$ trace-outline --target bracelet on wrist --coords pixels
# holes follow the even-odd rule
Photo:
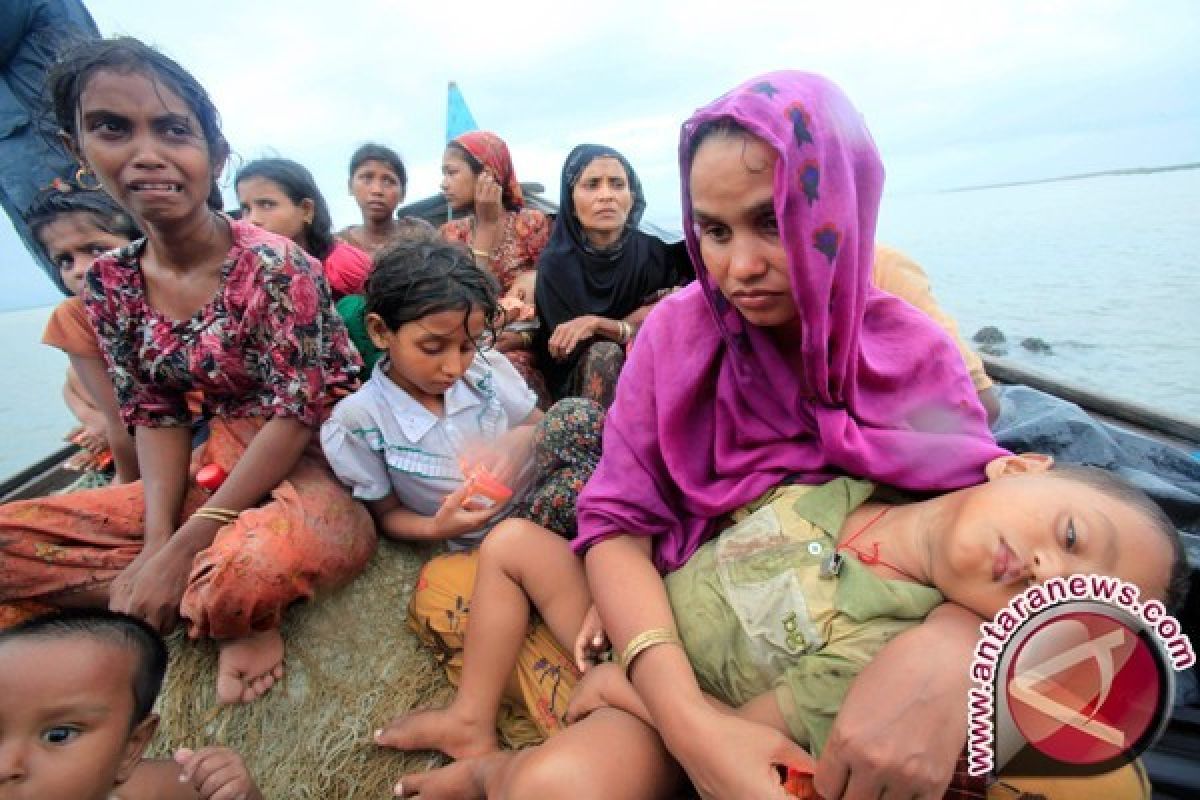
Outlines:
[[[210,506],[203,506],[192,513],[191,518],[198,518],[218,522],[223,525],[233,523],[238,517],[240,512],[235,510]]]
[[[482,258],[486,260],[491,260],[491,252],[477,248],[472,247],[471,251],[474,256],[478,258]]]
[[[631,340],[634,332],[632,326],[627,322],[623,320],[618,320],[620,343],[625,344]]]
[[[622,670],[628,675],[630,667],[635,659],[644,652],[660,644],[672,644],[682,646],[682,642],[674,630],[666,628],[654,628],[642,632],[629,640],[619,659]]]

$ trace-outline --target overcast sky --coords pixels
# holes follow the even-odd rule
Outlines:
[[[103,33],[134,35],[160,47],[193,72],[210,92],[223,115],[226,134],[241,160],[277,155],[296,159],[314,171],[339,227],[359,218],[346,189],[345,163],[356,145],[374,139],[399,149],[410,169],[409,200],[435,193],[444,138],[447,80],[457,80],[478,123],[508,140],[521,181],[542,181],[555,196],[561,162],[571,147],[584,140],[612,145],[627,154],[648,189],[648,219],[676,228],[680,217],[675,149],[679,125],[692,110],[754,74],[782,67],[823,72],[841,84],[867,118],[888,169],[889,202],[902,202],[904,193],[1124,167],[1200,161],[1200,3],[1193,0],[917,0],[874,2],[608,0],[583,4],[559,0],[417,3],[394,0],[211,0],[188,4],[140,0],[92,0],[88,5]],[[46,279],[26,259],[8,224],[0,221],[0,306],[32,305],[56,298]]]

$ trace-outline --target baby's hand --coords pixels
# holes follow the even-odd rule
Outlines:
[[[175,753],[174,760],[181,766],[180,782],[191,784],[202,800],[264,800],[240,755],[231,749],[223,747],[208,747],[195,751],[184,748]]]
[[[600,657],[608,650],[610,646],[597,610],[594,604],[589,608],[582,623],[574,645],[574,654],[576,667],[582,672],[586,672],[599,661]]]

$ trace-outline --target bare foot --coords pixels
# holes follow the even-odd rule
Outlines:
[[[469,758],[495,752],[498,748],[494,719],[485,721],[467,716],[453,703],[445,708],[411,712],[397,716],[389,722],[385,728],[376,732],[374,741],[379,745],[404,751],[421,750],[433,750],[441,752],[455,759]]]
[[[403,776],[394,788],[394,795],[401,797],[418,797],[422,800],[485,800],[487,792],[486,787],[488,776],[513,757],[511,753],[496,752],[484,757],[464,760],[444,767],[423,773],[415,773]]]
[[[283,675],[284,642],[278,629],[250,634],[245,637],[220,642],[217,683],[217,697],[220,704],[249,703],[266,693]]]

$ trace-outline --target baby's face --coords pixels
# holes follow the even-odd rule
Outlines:
[[[1092,486],[1052,473],[1007,476],[963,491],[940,547],[935,544],[931,563],[933,582],[949,599],[990,618],[1025,588],[1052,578],[1080,574],[1110,575],[1137,586],[1142,597],[1164,597],[1172,559],[1169,544],[1139,509]]]
[[[67,636],[60,638],[17,640],[0,645],[0,770],[0,800],[105,800],[117,784],[125,780],[140,756],[144,742],[135,742],[130,730],[134,702],[132,687],[135,655],[115,645],[84,636]]]

